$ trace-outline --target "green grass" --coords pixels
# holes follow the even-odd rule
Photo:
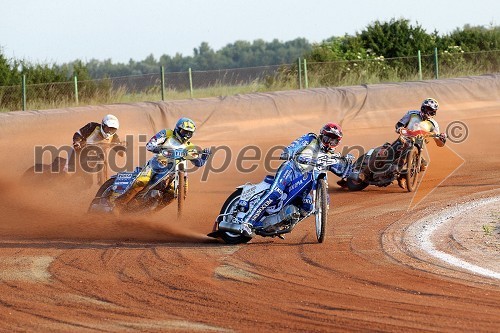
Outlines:
[[[161,93],[157,88],[150,92],[134,93],[126,93],[122,88],[107,94],[97,93],[93,98],[81,99],[78,104],[74,99],[63,98],[53,102],[38,98],[38,99],[27,100],[27,109],[31,110],[50,109],[72,107],[80,105],[92,105],[122,103],[151,102],[161,101]],[[290,90],[298,88],[291,85],[287,86],[275,85],[270,89],[264,84],[255,82],[248,85],[228,86],[219,85],[206,88],[194,89],[192,95],[189,90],[182,91],[170,90],[165,90],[165,100],[178,100],[195,98],[219,97],[260,92],[283,90]],[[6,108],[1,108],[0,112],[6,112],[13,111]],[[19,111],[22,107],[19,104]]]
[[[483,232],[486,234],[484,235],[491,236],[493,233],[494,227],[491,225],[484,225],[482,226]]]
[[[372,84],[396,82],[418,81],[419,77],[414,58],[395,58],[372,61],[344,61],[328,63],[314,63],[308,64],[308,88],[353,86],[364,84]],[[46,84],[28,85],[27,109],[31,110],[65,108],[86,105],[91,105],[161,101],[161,94],[159,86],[149,86],[146,91],[138,93],[128,93],[124,87],[113,91],[111,81],[100,80],[82,82],[79,86],[80,101],[76,103],[72,84],[68,82],[56,84],[52,83]],[[220,83],[204,88],[195,88],[192,92],[188,90],[165,90],[165,100],[178,100],[194,98],[220,97],[251,93],[281,91],[298,89],[298,76],[296,70],[288,68],[266,78],[243,85],[228,86]],[[450,58],[443,57],[439,74],[439,78],[449,78],[498,72],[498,53],[494,53],[495,58],[481,61]],[[20,87],[0,87],[0,113],[22,109]],[[434,78],[433,66],[429,65],[424,66],[422,76],[424,80]],[[305,79],[304,74],[302,87],[305,88]]]

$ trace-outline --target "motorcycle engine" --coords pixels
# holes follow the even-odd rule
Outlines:
[[[286,225],[291,223],[295,223],[300,219],[300,214],[299,210],[296,206],[292,205],[287,205],[277,213],[266,217],[263,221],[263,226],[264,230],[269,231],[267,232],[278,230],[279,226]]]

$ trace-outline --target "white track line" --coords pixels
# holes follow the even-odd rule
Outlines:
[[[493,278],[500,279],[500,273],[469,263],[444,252],[437,250],[431,240],[432,234],[445,222],[450,219],[458,216],[468,210],[499,201],[500,201],[500,197],[491,197],[493,198],[482,199],[477,201],[473,201],[459,206],[448,209],[445,211],[434,216],[429,220],[424,222],[423,226],[423,230],[417,237],[421,248],[429,254],[447,263],[467,270],[477,274]]]

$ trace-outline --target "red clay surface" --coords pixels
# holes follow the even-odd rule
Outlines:
[[[90,217],[84,214],[97,187],[85,192],[71,187],[71,181],[40,188],[20,187],[16,177],[29,166],[30,149],[12,155],[12,172],[0,179],[0,331],[75,332],[181,331],[256,332],[388,331],[393,332],[498,332],[500,328],[500,281],[471,273],[432,259],[421,260],[410,252],[403,233],[414,221],[463,201],[498,194],[500,182],[500,134],[500,112],[498,103],[472,103],[466,106],[444,104],[437,118],[444,129],[450,121],[459,119],[469,127],[469,137],[462,143],[448,145],[464,162],[456,171],[447,159],[431,158],[428,176],[423,179],[420,190],[428,192],[412,203],[413,195],[394,185],[384,188],[369,187],[361,192],[346,192],[335,184],[338,179],[332,174],[329,179],[331,203],[326,241],[322,244],[316,243],[312,217],[304,222],[284,239],[256,238],[246,245],[229,246],[206,237],[223,202],[235,187],[248,181],[257,182],[266,174],[261,161],[256,171],[244,175],[235,169],[234,157],[227,171],[210,175],[207,182],[200,182],[202,169],[192,173],[184,218],[177,221],[174,205],[151,217],[109,219]],[[321,123],[331,120],[305,113],[303,120],[283,115],[273,121],[248,121],[236,131],[228,129],[232,122],[204,124],[196,135],[200,146],[228,145],[235,152],[249,143],[265,150],[276,144],[285,145],[304,133],[318,130]],[[361,117],[344,123],[345,145],[360,144],[368,148],[396,138],[391,126],[377,126]],[[448,247],[457,254],[489,241],[498,244],[498,229],[488,236],[479,225],[465,222],[458,239]],[[499,272],[498,246],[484,246],[484,251],[490,251],[488,267]],[[386,116],[397,121],[405,110],[392,109]],[[37,137],[36,141],[47,144],[56,137],[54,133]],[[69,138],[76,124],[59,123]],[[475,236],[469,245],[464,230],[473,232]],[[278,135],[268,133],[270,128],[279,128]],[[444,176],[437,171],[449,168]],[[491,214],[499,213],[498,204]]]

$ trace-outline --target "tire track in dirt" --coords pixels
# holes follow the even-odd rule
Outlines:
[[[47,282],[0,279],[0,327],[6,331],[52,331],[56,332],[190,331],[284,332],[363,331],[421,332],[426,331],[453,332],[495,332],[500,326],[500,288],[486,279],[454,270],[432,259],[415,256],[405,238],[413,222],[447,207],[458,198],[499,189],[500,155],[490,148],[500,145],[498,105],[491,102],[486,109],[463,110],[464,105],[445,103],[439,121],[441,125],[459,119],[468,125],[471,135],[465,144],[452,146],[466,160],[465,164],[412,210],[408,210],[412,195],[394,185],[386,188],[371,187],[357,193],[340,190],[335,184],[336,178],[332,176],[330,184],[331,207],[325,243],[316,244],[312,221],[305,221],[283,240],[256,238],[246,245],[230,246],[208,241],[204,235],[209,232],[223,202],[236,186],[244,182],[261,180],[266,172],[259,170],[252,174],[243,174],[231,167],[225,173],[211,174],[208,182],[200,182],[201,172],[191,174],[189,198],[186,203],[188,215],[181,221],[170,218],[176,211],[168,208],[154,217],[107,219],[91,218],[83,214],[90,200],[91,192],[80,192],[77,201],[71,191],[40,189],[36,192],[18,186],[11,178],[0,177],[2,211],[0,215],[0,258],[54,257],[47,268],[50,277]],[[299,123],[292,119],[271,119],[263,125],[261,121],[242,122],[247,115],[215,114],[205,126],[208,139],[203,145],[229,144],[234,151],[248,144],[252,133],[263,133],[257,144],[263,149],[278,144],[287,144],[307,128],[318,128],[323,119],[305,109],[304,122]],[[401,110],[383,109],[360,113],[346,125],[344,143],[373,145],[393,137],[392,119],[399,119]],[[453,231],[443,238],[449,249],[450,235],[469,250],[461,235]],[[321,115],[334,117],[336,111],[326,108]],[[227,128],[238,128],[229,141]],[[372,118],[382,119],[382,124],[369,122]],[[425,179],[422,186],[433,187]],[[276,135],[275,128],[286,129]],[[461,252],[457,245],[452,251]],[[219,132],[211,128],[225,128]]]

